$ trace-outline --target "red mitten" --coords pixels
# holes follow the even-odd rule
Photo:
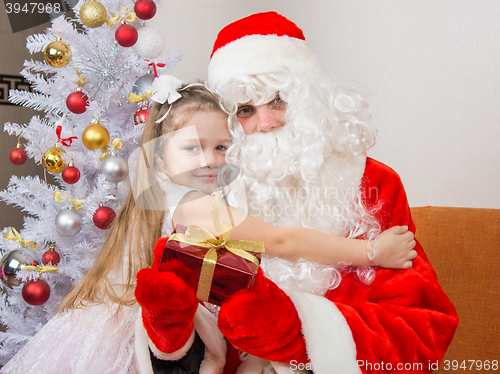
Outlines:
[[[236,347],[248,353],[267,360],[288,363],[292,360],[304,364],[308,362],[304,338],[301,332],[301,323],[295,308],[289,297],[274,283],[265,277],[260,267],[251,292],[236,295],[221,306],[218,319],[218,326],[223,335]]]
[[[142,269],[137,275],[137,285],[135,291],[135,296],[142,309],[142,316],[143,324],[150,339],[159,351],[166,353],[173,353],[186,345],[193,331],[193,320],[198,304],[194,289],[187,284],[193,282],[193,273],[177,260],[161,264],[160,271],[152,270],[157,268],[162,251],[156,249],[164,245],[163,241],[159,240],[155,249],[155,261],[153,269]]]

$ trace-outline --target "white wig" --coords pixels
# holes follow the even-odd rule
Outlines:
[[[230,128],[234,141],[226,156],[226,161],[240,166],[243,180],[247,189],[248,211],[251,216],[276,226],[301,226],[336,235],[352,238],[373,238],[380,233],[380,226],[362,204],[360,186],[366,160],[366,151],[376,143],[376,132],[368,125],[369,109],[356,84],[332,84],[322,75],[309,76],[293,74],[284,67],[280,73],[270,73],[253,76],[243,75],[231,78],[228,83],[211,87],[223,100],[223,104],[232,117]],[[328,266],[302,261],[292,263],[284,260],[267,258],[263,263],[266,274],[284,289],[299,290],[321,294],[338,285],[341,277],[338,270],[342,265]],[[274,98],[277,92],[286,103],[285,125],[270,132],[245,135],[235,116],[238,104],[251,101],[256,105],[267,103]],[[356,268],[363,281],[370,283],[374,277],[374,270],[370,268]],[[231,201],[238,208],[238,198]]]

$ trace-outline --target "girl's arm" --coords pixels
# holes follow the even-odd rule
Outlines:
[[[404,269],[411,267],[411,262],[416,256],[416,252],[412,250],[415,245],[413,238],[413,233],[409,232],[407,227],[397,226],[382,233],[373,244],[377,246],[377,254],[373,260],[369,259],[367,253],[368,240],[349,239],[301,227],[283,227],[273,226],[243,214],[227,206],[222,203],[219,211],[220,221],[232,222],[229,216],[229,210],[235,226],[232,231],[231,240],[244,240],[261,241],[265,243],[266,253],[272,256],[277,256],[289,260],[295,260],[303,259],[324,264],[332,264],[341,263],[359,266],[375,266]],[[215,236],[217,235],[211,213],[214,198],[193,190],[185,196],[177,207],[173,217],[173,226],[180,224],[184,226],[196,225],[208,230]]]

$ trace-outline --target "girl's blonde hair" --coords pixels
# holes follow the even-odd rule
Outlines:
[[[164,164],[162,147],[166,145],[163,141],[150,142],[183,127],[195,113],[202,111],[217,111],[225,114],[221,107],[218,99],[201,83],[182,86],[178,91],[181,97],[170,105],[166,102],[165,104],[155,103],[151,107],[141,140],[140,147],[145,159],[154,161],[145,167],[137,167],[133,177],[131,190],[110,229],[108,237],[95,261],[93,266],[80,282],[63,301],[60,307],[61,312],[91,304],[102,304],[106,295],[112,302],[122,305],[131,305],[135,303],[134,293],[136,274],[142,268],[150,267],[153,261],[153,251],[156,241],[160,236],[166,207],[164,195],[154,177]],[[109,279],[113,269],[118,269],[118,274],[121,274],[121,280]],[[170,111],[161,123],[157,125],[156,120],[163,117],[169,109]],[[146,184],[148,188],[141,189],[140,185]],[[147,144],[154,144],[154,147],[146,147]],[[133,193],[141,190],[140,194]]]

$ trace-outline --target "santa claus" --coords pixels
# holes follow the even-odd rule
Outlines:
[[[221,30],[215,43],[208,71],[208,84],[223,100],[223,104],[233,117],[229,128],[235,141],[227,154],[227,161],[239,166],[246,189],[249,215],[274,225],[305,227],[351,238],[373,238],[382,231],[396,225],[407,225],[411,231],[415,231],[403,186],[398,175],[389,167],[366,156],[366,151],[376,143],[376,132],[368,125],[368,107],[356,85],[333,84],[322,74],[317,60],[306,45],[303,33],[293,22],[274,12],[256,14],[234,22]],[[142,317],[155,358],[170,361],[183,360],[201,373],[293,373],[303,371],[318,374],[334,373],[431,372],[444,354],[453,336],[458,321],[455,309],[442,289],[422,247],[417,243],[418,256],[409,270],[328,266],[303,261],[293,262],[265,256],[251,292],[239,294],[223,304],[216,318],[204,308],[193,306],[193,296],[183,283],[172,297],[171,320],[164,324],[154,312]],[[236,196],[232,198],[231,205],[244,208]],[[142,295],[135,295],[141,304]]]

